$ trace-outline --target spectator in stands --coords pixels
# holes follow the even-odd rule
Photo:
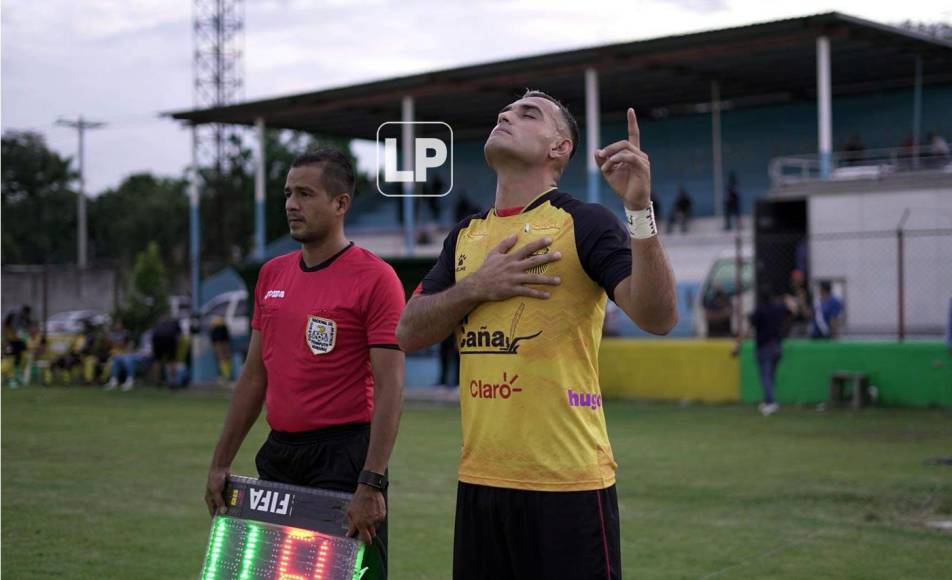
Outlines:
[[[811,338],[818,339],[829,339],[836,338],[840,335],[841,319],[843,311],[842,301],[832,294],[832,284],[828,281],[821,281],[820,286],[820,291],[813,308],[812,317],[813,321],[811,332]]]
[[[442,198],[438,195],[443,192],[444,186],[442,179],[438,173],[434,173],[433,178],[424,185],[424,192],[428,197],[424,198],[427,207],[432,216],[434,223],[438,223],[440,219],[441,205]]]
[[[703,304],[707,326],[707,336],[711,338],[728,337],[732,335],[731,328],[731,321],[733,314],[733,307],[730,299],[724,291],[722,287],[716,286],[712,294],[704,298]]]
[[[209,331],[212,345],[218,365],[219,377],[219,382],[223,384],[228,384],[232,379],[232,362],[231,339],[228,327],[224,318],[220,316],[216,316],[212,321]]]
[[[170,316],[166,315],[159,319],[152,330],[152,341],[153,361],[157,367],[154,373],[157,382],[163,382],[174,388],[176,376],[175,366],[181,332],[178,322]]]
[[[931,159],[931,165],[935,167],[943,167],[949,161],[950,153],[950,149],[948,143],[942,136],[937,133],[932,132],[927,136],[927,141],[929,145],[928,154]]]
[[[756,357],[764,398],[758,409],[766,417],[780,410],[775,398],[775,381],[777,369],[782,356],[782,345],[793,307],[789,298],[767,288],[763,288],[758,297],[758,304],[749,318],[749,325],[746,333],[739,335],[734,351],[736,357],[743,337],[755,336],[756,346]]]
[[[865,146],[860,138],[857,134],[852,133],[844,145],[842,151],[843,151],[842,155],[843,165],[860,165],[864,157]]]
[[[739,230],[740,228],[740,194],[738,188],[736,173],[732,172],[729,175],[728,184],[724,201],[724,215],[725,223],[724,227],[725,231],[729,231],[734,228],[734,223]]]
[[[457,224],[467,217],[475,213],[479,212],[480,208],[469,200],[465,189],[461,189],[455,208],[455,219]]]
[[[693,207],[693,199],[686,190],[683,185],[679,185],[678,195],[674,203],[673,209],[668,220],[668,233],[672,233],[674,228],[674,224],[678,223],[682,234],[687,232],[690,219],[691,219]]]

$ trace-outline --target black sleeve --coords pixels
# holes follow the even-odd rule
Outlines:
[[[448,233],[444,241],[443,248],[436,263],[423,279],[421,283],[422,294],[427,295],[442,292],[455,284],[455,268],[454,264],[457,239],[461,230],[467,226],[472,219],[479,216],[473,215],[464,219]]]
[[[632,259],[630,244],[630,237],[616,216],[602,205],[577,202],[574,208],[569,210],[573,217],[577,250],[580,261],[587,275],[604,289],[610,299],[614,300],[614,290],[618,283],[631,275]]]

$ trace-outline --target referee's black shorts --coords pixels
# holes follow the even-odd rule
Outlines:
[[[352,493],[356,491],[358,476],[364,465],[369,444],[370,424],[365,423],[342,425],[306,432],[295,433],[272,431],[256,456],[256,465],[260,479],[283,483]],[[386,521],[378,528],[374,544],[365,551],[364,566],[369,568],[363,579],[370,580],[387,579],[387,526]]]
[[[615,486],[595,491],[565,492],[530,491],[482,486],[459,482],[458,487],[455,530],[453,580],[609,580],[622,578],[621,565],[618,503]]]

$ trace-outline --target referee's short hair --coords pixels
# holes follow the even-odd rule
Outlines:
[[[356,180],[354,168],[348,155],[336,149],[328,148],[319,148],[300,155],[292,162],[291,167],[295,168],[310,165],[319,165],[322,169],[322,185],[330,195],[334,196],[344,193],[349,193],[353,199],[356,195]]]
[[[560,112],[564,123],[569,132],[569,137],[572,143],[572,148],[569,159],[573,158],[579,143],[579,126],[574,116],[570,111],[567,106],[554,97],[540,90],[531,89],[527,89],[521,98],[537,97],[547,100],[555,104]]]

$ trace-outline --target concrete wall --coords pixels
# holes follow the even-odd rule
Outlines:
[[[737,361],[730,353],[734,343],[730,340],[669,340],[661,341],[614,339],[603,339],[599,355],[599,375],[602,392],[605,397],[662,400],[692,400],[708,402],[730,402],[738,400],[739,371]]]
[[[49,266],[46,278],[48,309],[47,316],[69,310],[89,309],[109,313],[115,309],[118,300],[122,300],[123,296],[120,279],[116,270],[108,269],[92,269],[80,270],[72,266]],[[2,271],[2,310],[4,314],[29,303],[37,319],[42,315],[44,278],[42,266],[3,266]]]
[[[910,210],[904,228],[904,248],[903,253],[906,331],[912,334],[941,336],[945,327],[952,290],[952,186],[937,186],[931,188],[870,192],[837,193],[811,196],[808,207],[810,239],[810,272],[813,279],[832,279],[843,283],[847,325],[851,332],[895,332],[898,322],[898,244],[895,232],[905,211]]]

